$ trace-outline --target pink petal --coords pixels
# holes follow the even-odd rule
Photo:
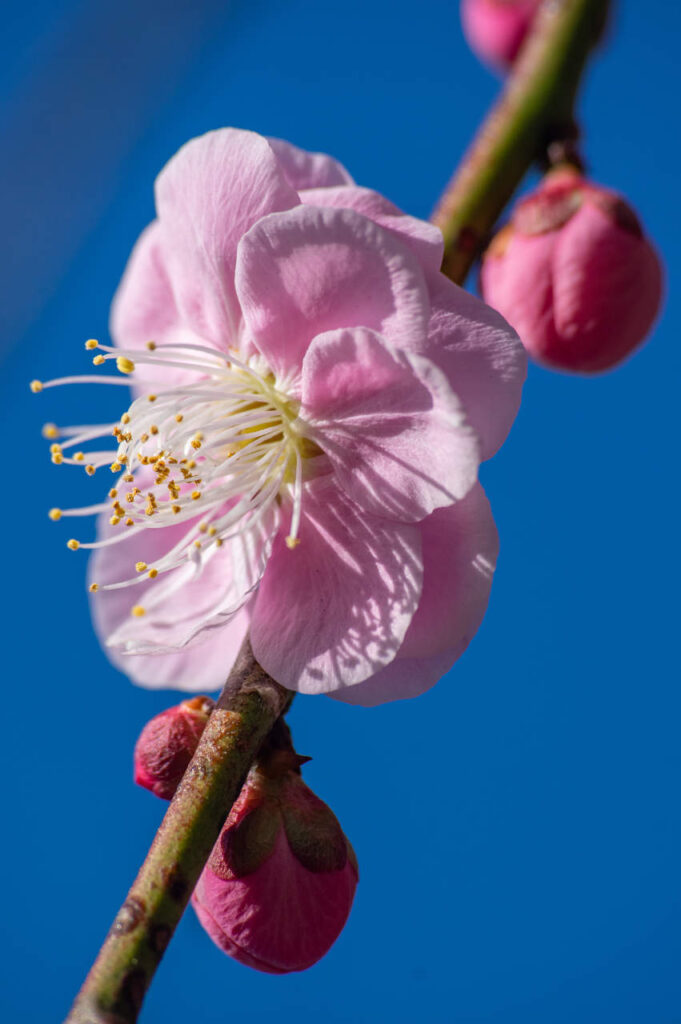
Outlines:
[[[266,139],[274,152],[284,176],[293,189],[297,190],[315,188],[327,188],[331,186],[353,185],[353,180],[342,164],[326,154],[306,151],[280,139],[271,137]]]
[[[393,345],[407,347],[424,342],[429,307],[424,279],[415,257],[392,235],[352,210],[303,207],[261,219],[241,241],[235,280],[246,324],[258,349],[275,371],[281,374],[298,370],[313,336],[335,328],[364,326],[381,332]]]
[[[275,541],[269,563],[258,592],[253,613],[251,639],[255,656],[263,667],[284,686],[307,693],[326,692],[364,680],[393,659],[400,646],[419,601],[422,577],[419,528],[378,518],[363,513],[325,477],[305,486],[299,545],[292,551],[285,545],[283,529]]]
[[[349,703],[371,706],[392,700],[414,697],[433,686],[452,666],[468,645],[481,623],[486,609],[498,552],[498,536],[488,501],[481,486],[477,484],[463,500],[450,507],[437,510],[421,524],[424,568],[423,590],[419,606],[395,660],[361,684],[334,691],[331,696]]]
[[[120,590],[100,590],[91,598],[91,608],[96,630],[114,664],[141,685],[152,687],[170,686],[187,690],[214,689],[223,684],[248,627],[248,615],[244,607],[228,617],[225,608],[245,602],[249,583],[240,573],[235,577],[234,560],[230,545],[225,544],[207,564],[199,575],[193,575],[189,566]],[[181,539],[189,527],[186,523],[171,527],[147,529],[114,545],[95,550],[90,560],[88,578],[101,586],[135,575],[135,562],[144,561],[150,565]],[[147,614],[139,619],[130,615],[133,604],[148,608]],[[126,642],[148,649],[148,653],[126,654]],[[113,531],[103,515],[100,522],[100,536],[110,536]]]
[[[553,254],[559,231],[549,231],[529,236],[510,229],[509,239],[503,252],[497,254],[493,247],[484,259],[481,274],[482,293],[485,300],[505,317],[534,355],[538,355],[531,340],[538,337],[554,340],[557,336],[553,316],[553,293],[552,264]]]
[[[362,327],[331,332],[315,337],[303,360],[301,417],[312,426],[315,438],[331,460],[339,486],[363,508],[375,514],[405,521],[421,520],[430,512],[463,496],[477,480],[478,457],[476,436],[464,423],[463,412],[444,375],[427,359],[396,350],[377,334]]]
[[[557,332],[563,340],[562,350],[569,352],[571,342],[574,346],[577,368],[587,371],[603,369],[625,357],[645,339],[659,310],[662,293],[662,274],[660,262],[647,239],[612,223],[612,218],[592,202],[585,202],[559,233],[553,256],[554,315]]]
[[[273,853],[257,871],[243,877],[227,881],[220,878],[208,867],[204,869],[192,897],[192,904],[205,930],[223,951],[245,965],[274,974],[307,969],[325,954],[341,932],[350,911],[357,881],[357,873],[350,858],[341,870],[326,872],[309,872],[293,855],[282,829],[279,833]]]
[[[163,257],[160,223],[154,220],[145,230],[136,243],[113,301],[110,322],[110,331],[115,344],[120,348],[136,351],[146,351],[148,341],[154,341],[158,349],[169,343],[200,344],[205,342],[182,325]],[[196,378],[196,374],[171,367],[136,365],[135,386],[172,387]]]
[[[440,274],[436,282],[430,282],[432,311],[428,332],[428,343],[424,352],[446,375],[452,388],[460,399],[467,421],[479,435],[481,460],[490,458],[503,443],[518,411],[527,368],[527,356],[517,334],[496,311]],[[533,288],[542,288],[533,277]],[[524,291],[532,291],[525,280]]]
[[[422,267],[429,273],[436,274],[440,272],[444,248],[444,241],[440,229],[428,222],[405,214],[397,207],[378,193],[358,186],[342,186],[333,188],[310,188],[301,192],[300,197],[304,204],[314,206],[324,206],[353,209],[396,235],[413,251]]]
[[[156,202],[166,263],[177,306],[184,323],[207,340],[224,349],[238,340],[240,312],[234,289],[234,271],[238,242],[245,232],[262,217],[275,211],[287,210],[299,203],[297,194],[288,183],[267,141],[257,134],[229,128],[208,133],[184,145],[161,172],[156,181]]]

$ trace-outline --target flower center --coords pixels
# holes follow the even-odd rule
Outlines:
[[[118,479],[109,492],[110,504],[70,510],[52,509],[51,519],[110,511],[111,536],[93,543],[69,542],[69,548],[96,548],[114,543],[144,529],[170,526],[185,521],[188,526],[179,543],[154,563],[136,562],[136,576],[106,586],[106,590],[125,586],[176,568],[188,559],[199,565],[227,540],[251,531],[272,536],[279,526],[278,509],[284,496],[292,501],[291,525],[286,541],[291,549],[298,544],[304,478],[315,473],[314,461],[324,453],[306,432],[306,424],[299,417],[299,402],[289,395],[290,381],[278,381],[258,355],[242,360],[232,353],[226,356],[203,346],[168,345],[159,350],[151,341],[143,354],[117,351],[92,341],[85,348],[98,348],[106,354],[94,356],[97,365],[114,358],[123,378],[93,378],[106,383],[130,383],[126,376],[135,372],[138,364],[192,371],[192,382],[160,389],[136,398],[117,424],[87,428],[45,428],[46,437],[67,439],[52,446],[53,462],[84,465],[89,474],[108,462]],[[110,431],[119,443],[114,452],[64,454],[69,449]],[[35,392],[56,384],[92,381],[91,376],[31,384]],[[144,614],[139,606],[133,613]]]

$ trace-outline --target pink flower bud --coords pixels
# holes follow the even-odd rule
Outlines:
[[[251,770],[194,891],[192,902],[201,923],[218,947],[241,963],[264,972],[276,974],[305,970],[324,956],[338,937],[349,915],[358,878],[358,866],[351,847],[332,811],[303,782],[298,771],[301,760],[292,751],[278,750],[273,757],[261,762]]]
[[[150,720],[143,729],[136,744],[134,754],[134,782],[164,799],[171,799],[195,751],[214,704],[209,697],[199,696],[183,702],[164,711]]]
[[[562,168],[549,173],[537,190],[515,206],[510,223],[497,234],[483,260],[481,283],[484,300],[499,311],[516,329],[529,354],[546,366],[566,371],[592,373],[612,368],[636,348],[650,331],[661,303],[663,274],[660,262],[631,207],[618,194],[585,180],[576,170]]]
[[[462,0],[461,11],[463,30],[471,49],[484,61],[502,69],[511,66],[522,44],[541,0]]]

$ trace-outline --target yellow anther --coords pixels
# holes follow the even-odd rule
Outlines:
[[[209,537],[210,536],[215,536],[217,532],[217,530],[215,526],[211,526],[208,530]]]
[[[180,505],[174,505],[173,504],[172,509],[173,514],[177,514],[181,512],[182,510]]]
[[[123,481],[127,483],[131,483],[134,482],[134,475],[132,474],[127,474],[123,477]]]
[[[106,361],[104,355],[99,354],[94,357],[92,361],[95,366],[101,365]]]
[[[127,425],[130,421],[130,417],[128,413],[124,413],[121,417],[121,422],[123,425]]]
[[[150,433],[153,435],[157,435],[159,432],[158,427],[154,424],[153,423],[150,427]]]
[[[134,525],[134,521],[132,518],[128,517],[125,521],[125,526],[130,527]]]
[[[112,500],[117,498],[117,490],[113,487],[109,492],[109,496]]]
[[[148,574],[148,578],[153,579],[158,575],[158,570],[154,568],[150,569]]]
[[[110,525],[115,526],[120,522],[120,517],[116,515],[113,515],[110,519],[109,521]]]
[[[156,394],[151,394],[147,396],[149,402],[155,402],[157,398]]]
[[[140,605],[134,605],[131,610],[131,615],[135,617],[141,617],[145,615],[146,611],[144,607]]]
[[[153,341],[148,341],[146,344],[146,348],[150,351],[154,351],[156,348],[156,343]]]
[[[52,464],[59,465],[63,463],[63,456],[61,452],[56,452],[52,454],[51,458]]]
[[[215,542],[215,543],[217,547],[221,547],[223,543],[223,541],[221,538],[217,538]]]
[[[140,440],[144,443],[145,443],[149,440],[149,436],[147,433],[143,433],[140,438]]]
[[[176,414],[175,419],[177,423],[181,423],[182,422],[184,418],[182,414]]]
[[[39,380],[32,380],[30,383],[30,388],[33,393],[40,393],[43,389],[43,383]]]
[[[54,455],[55,454],[61,454],[62,450],[62,446],[56,443],[50,446],[50,453]]]
[[[135,363],[127,357],[119,356],[116,361],[116,365],[119,371],[124,374],[131,374],[135,369]]]
[[[55,424],[51,423],[46,423],[42,429],[42,436],[47,439],[53,440],[59,436],[59,430]]]
[[[291,550],[295,549],[300,543],[300,539],[296,537],[288,536],[286,538],[286,546]]]
[[[139,561],[135,564],[135,568],[138,573],[144,572],[147,568],[147,562]]]
[[[187,465],[190,470],[191,469],[195,468],[197,464],[195,460],[191,460],[187,462]]]
[[[52,508],[48,513],[49,518],[53,521],[57,521],[61,518],[62,514],[62,510],[58,508]]]
[[[120,471],[122,467],[120,463],[118,462],[113,462],[110,467],[111,472],[114,473],[120,472]]]
[[[207,525],[205,523],[201,523],[198,527],[199,531],[203,534],[207,533],[208,529]]]
[[[88,464],[85,468],[86,473],[90,476],[94,475],[96,471],[96,467],[92,464]]]
[[[199,540],[195,540],[193,543],[196,548],[199,549],[201,548],[201,543]]]
[[[85,457],[84,453],[79,451],[79,452],[74,453],[73,457],[74,461],[79,462],[80,462],[84,461]]]
[[[99,589],[99,584],[95,582],[93,582],[88,588],[90,593],[96,593]]]
[[[201,495],[201,491],[196,490],[191,493],[191,496],[192,500],[196,500],[200,499]]]
[[[67,547],[71,550],[76,551],[80,546],[80,542],[75,539],[70,539],[67,543]]]
[[[98,346],[98,340],[94,339],[88,339],[85,343],[85,350],[95,350]]]

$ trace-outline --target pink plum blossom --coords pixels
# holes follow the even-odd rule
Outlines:
[[[661,305],[663,276],[660,261],[631,207],[618,194],[590,182],[573,169],[559,169],[548,174],[538,189],[516,205],[509,225],[501,230],[485,255],[481,275],[483,296],[515,326],[529,354],[548,367],[572,372],[593,373],[609,369],[627,357],[648,335]]]
[[[114,479],[108,502],[88,510],[54,510],[53,518],[99,510],[99,540],[69,544],[93,550],[90,571],[94,623],[116,665],[143,686],[201,690],[221,686],[249,629],[254,654],[266,671],[287,688],[367,705],[418,694],[433,685],[463,652],[483,618],[497,555],[496,527],[477,476],[478,465],[501,446],[518,408],[527,362],[518,338],[498,314],[441,275],[442,235],[434,226],[406,215],[377,193],[358,186],[335,160],[242,130],[224,129],[191,141],[166,165],[156,182],[157,217],[137,242],[113,305],[111,327],[115,348],[88,341],[98,364],[114,361],[124,376],[104,380],[132,383],[135,399],[116,424],[62,430],[52,458],[77,463],[67,450],[113,430],[119,447],[84,457],[93,471],[113,460]]]
[[[274,764],[261,762],[252,769],[193,892],[192,904],[202,925],[219,948],[244,965],[272,974],[306,970],[326,954],[338,937],[348,918],[359,876],[356,857],[332,810],[301,781],[297,755],[277,750]]]
[[[483,61],[502,69],[509,67],[515,60],[540,4],[541,0],[461,0],[461,16],[464,33],[471,48]]]

